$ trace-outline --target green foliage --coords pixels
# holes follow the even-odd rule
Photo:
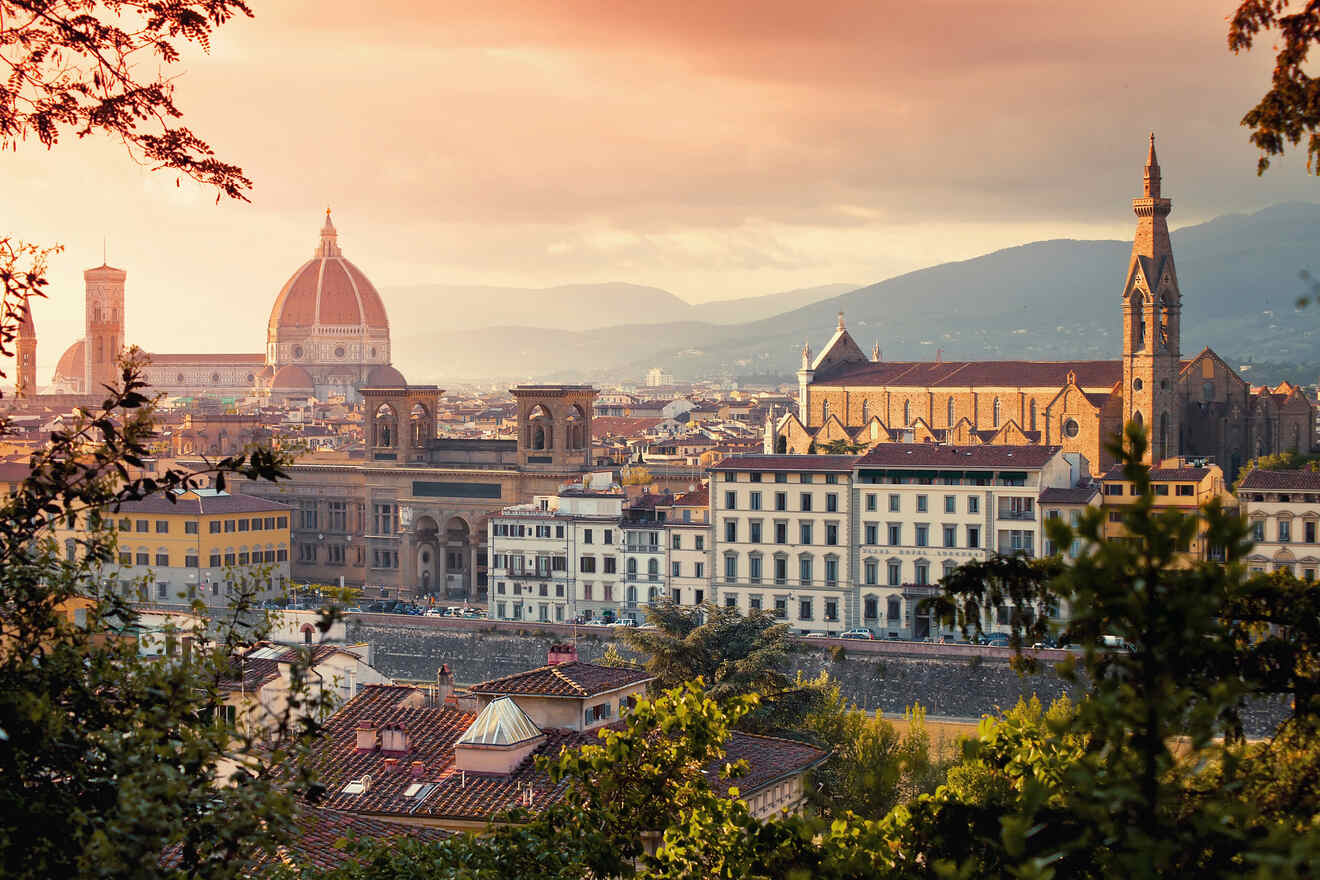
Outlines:
[[[639,665],[632,660],[626,657],[620,652],[616,643],[611,642],[607,644],[605,649],[601,656],[594,661],[595,664],[608,667],[619,668],[635,668]]]
[[[176,876],[237,877],[254,853],[273,850],[293,831],[295,793],[306,785],[297,772],[299,754],[327,706],[306,689],[307,656],[293,665],[289,707],[264,732],[233,730],[212,723],[235,649],[265,634],[269,626],[253,609],[253,596],[267,585],[258,577],[234,582],[238,598],[228,620],[198,620],[189,633],[166,632],[166,642],[177,643],[186,635],[197,645],[188,658],[144,659],[131,639],[106,637],[107,631],[132,631],[139,618],[120,596],[104,587],[102,568],[114,569],[115,534],[105,528],[120,504],[155,493],[173,493],[196,485],[202,474],[171,470],[159,475],[134,477],[153,432],[152,413],[135,359],[124,361],[121,387],[109,388],[102,408],[53,433],[46,447],[31,457],[32,473],[0,507],[0,815],[0,870],[8,877]],[[222,486],[226,475],[276,480],[282,463],[266,450],[218,463],[206,473]],[[54,544],[53,529],[77,525],[83,530],[72,559]],[[75,623],[67,609],[77,603],[87,620]]]
[[[1258,175],[1269,168],[1270,156],[1283,155],[1285,143],[1295,146],[1309,133],[1307,148],[1307,169],[1320,175],[1320,80],[1307,72],[1307,57],[1313,45],[1320,42],[1320,4],[1313,0],[1299,0],[1298,9],[1291,11],[1289,0],[1243,0],[1230,20],[1228,46],[1235,54],[1253,47],[1258,36],[1263,33],[1277,31],[1274,44],[1275,64],[1270,88],[1255,107],[1242,118],[1241,124],[1252,129],[1250,140],[1261,152],[1258,162]]]
[[[663,602],[649,606],[646,621],[656,629],[626,629],[622,636],[629,648],[647,657],[645,668],[657,678],[652,688],[659,691],[699,679],[707,683],[707,693],[717,701],[754,694],[760,698],[756,710],[743,719],[743,728],[767,730],[795,727],[820,698],[818,690],[809,683],[790,680],[784,670],[793,649],[787,625],[776,623],[768,613],[760,612],[745,616],[734,609],[707,603],[694,609]]]
[[[1272,470],[1304,470],[1315,471],[1320,470],[1320,455],[1305,455],[1289,450],[1282,452],[1263,456],[1250,460],[1241,470],[1234,485],[1235,490],[1246,476],[1255,469]]]
[[[866,444],[855,442],[844,439],[836,439],[828,442],[822,447],[820,451],[825,454],[858,454],[866,449]]]

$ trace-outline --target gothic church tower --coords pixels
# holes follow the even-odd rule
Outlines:
[[[124,344],[124,290],[127,271],[103,265],[84,271],[85,299],[84,394],[100,394],[104,385],[116,385],[119,377],[118,360]]]
[[[1123,397],[1125,423],[1134,421],[1146,428],[1149,444],[1145,460],[1152,462],[1179,455],[1182,415],[1177,396],[1177,383],[1180,366],[1180,328],[1181,296],[1177,281],[1166,218],[1171,211],[1171,200],[1161,196],[1161,176],[1152,132],[1145,169],[1142,196],[1132,201],[1137,223],[1132,252],[1123,292]]]
[[[31,313],[30,300],[24,297],[24,312],[15,341],[16,370],[15,375],[15,397],[22,399],[30,398],[37,393],[36,376],[36,361],[37,341],[35,328]]]

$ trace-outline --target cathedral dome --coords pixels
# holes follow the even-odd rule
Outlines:
[[[402,373],[391,365],[382,365],[372,368],[367,378],[366,387],[389,387],[404,386],[408,384]]]
[[[388,332],[388,321],[382,299],[372,284],[358,268],[344,257],[337,243],[337,234],[327,209],[325,222],[320,232],[320,244],[313,257],[292,274],[276,298],[268,323],[268,334],[271,342],[278,342],[283,330],[303,334],[309,331],[346,332],[366,336]]]
[[[85,344],[84,339],[79,339],[69,346],[60,358],[57,364],[54,375],[54,381],[57,385],[62,381],[75,383],[80,386],[84,378],[84,372],[85,362],[84,358]]]
[[[312,377],[304,367],[296,365],[286,365],[275,372],[270,385],[272,390],[293,391],[312,391],[314,385]]]

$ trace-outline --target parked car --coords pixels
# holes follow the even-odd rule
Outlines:
[[[611,622],[607,626],[616,627],[636,627],[639,625],[633,620],[625,618]]]
[[[464,618],[471,619],[483,619],[487,618],[487,612],[483,609],[466,609],[462,615]]]
[[[828,633],[819,631],[811,631],[803,634],[802,638],[828,638],[830,637]]]
[[[1009,647],[1010,643],[1010,638],[1007,634],[1001,633],[988,633],[981,636],[978,642],[983,645],[1001,647]]]
[[[860,628],[847,631],[841,634],[840,638],[847,639],[874,640],[877,637],[868,629]]]
[[[431,607],[424,612],[424,616],[435,617],[442,617],[447,615],[444,609],[436,607]]]

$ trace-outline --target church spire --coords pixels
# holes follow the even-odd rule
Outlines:
[[[1159,199],[1161,194],[1161,175],[1155,148],[1155,135],[1153,131],[1149,137],[1149,148],[1145,168],[1143,190],[1143,197]]]

